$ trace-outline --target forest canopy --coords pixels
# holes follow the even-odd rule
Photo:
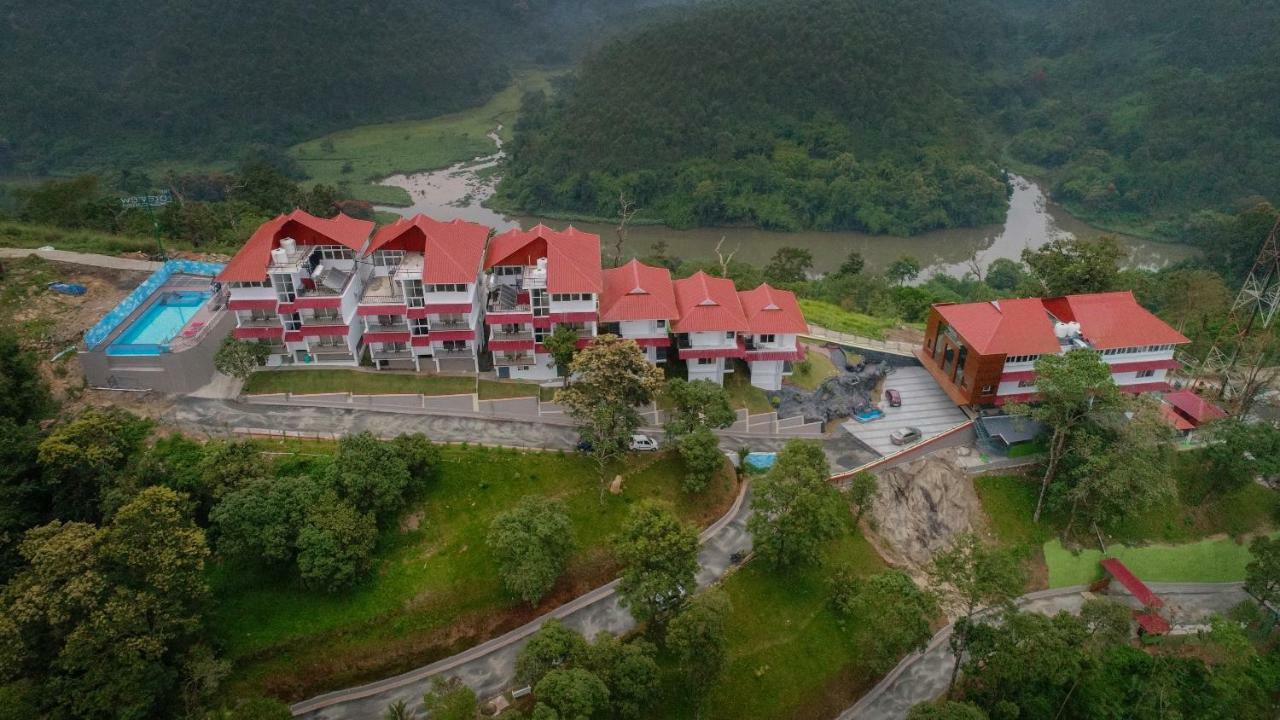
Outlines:
[[[789,4],[746,0],[703,5],[611,41],[588,57],[555,98],[528,96],[501,191],[502,202],[517,210],[615,216],[621,192],[641,207],[641,215],[679,226],[745,224],[781,229],[852,229],[899,234],[999,221],[1005,207],[1001,167],[1047,178],[1055,197],[1086,217],[1189,240],[1199,211],[1233,212],[1280,193],[1280,114],[1275,113],[1280,51],[1280,5],[1226,0],[1147,3],[1140,0],[988,1],[914,0],[889,4],[862,0],[801,0]]]

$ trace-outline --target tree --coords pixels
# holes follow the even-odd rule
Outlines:
[[[402,433],[391,440],[392,447],[404,463],[409,473],[409,490],[419,492],[430,486],[437,478],[440,472],[441,454],[438,448],[422,433]]]
[[[988,716],[982,709],[971,703],[944,700],[924,702],[913,706],[907,716],[907,720],[988,720]]]
[[[877,673],[887,671],[904,655],[924,648],[931,636],[930,623],[938,613],[937,600],[932,593],[920,590],[906,573],[894,570],[882,572],[865,579],[846,569],[838,573],[833,581],[833,604],[839,613],[851,620],[864,638],[869,649],[868,665]]]
[[[402,508],[411,477],[405,462],[393,444],[383,442],[367,431],[343,436],[338,442],[333,464],[334,483],[344,498],[348,500],[361,512],[372,513],[380,517],[387,517]]]
[[[1021,264],[1016,261],[1006,258],[997,258],[988,265],[985,278],[985,282],[992,288],[1001,292],[1012,292],[1022,285],[1025,280],[1026,274]]]
[[[383,714],[383,720],[413,720],[415,714],[405,699],[399,699],[389,704]]]
[[[306,523],[298,531],[296,543],[298,570],[303,583],[310,587],[332,593],[349,587],[368,574],[377,533],[376,521],[371,514],[360,512],[348,502],[330,496],[311,506],[306,512]]]
[[[865,260],[859,251],[850,251],[848,255],[834,274],[838,277],[842,276],[846,277],[855,276],[861,274],[865,267]]]
[[[542,343],[551,357],[558,374],[565,375],[578,351],[578,344],[579,338],[576,330],[569,325],[557,324],[549,335],[544,338]]]
[[[899,286],[918,277],[922,269],[920,262],[915,258],[909,255],[903,255],[889,264],[884,272],[885,277],[891,282]]]
[[[432,678],[430,690],[424,695],[424,705],[431,720],[474,720],[479,711],[476,693],[455,676],[446,680],[438,676]]]
[[[660,620],[682,603],[685,595],[694,591],[698,562],[698,540],[696,531],[684,524],[667,508],[653,501],[645,501],[631,509],[615,542],[616,556],[623,566],[618,591],[620,598],[638,621]]]
[[[1202,430],[1206,442],[1200,454],[1205,460],[1204,476],[1209,482],[1205,496],[1200,500],[1202,504],[1210,497],[1216,494],[1220,496],[1228,494],[1246,486],[1261,474],[1274,473],[1280,460],[1275,459],[1280,452],[1280,429],[1264,422],[1253,423],[1236,417],[1228,417],[1212,422]]]
[[[562,720],[587,720],[607,706],[609,698],[608,690],[600,678],[588,671],[581,668],[553,669],[537,683],[534,692],[538,704],[552,708]]]
[[[567,628],[559,619],[552,618],[546,621],[542,626],[525,644],[517,655],[515,667],[515,676],[518,681],[527,685],[535,685],[549,672],[554,668],[580,661],[586,654],[587,644],[580,634]]]
[[[1273,539],[1261,534],[1250,543],[1251,560],[1246,567],[1245,590],[1260,603],[1269,604],[1280,602],[1280,538]]]
[[[159,715],[172,703],[179,703],[191,652],[198,644],[202,623],[201,611],[208,594],[204,581],[206,549],[204,533],[186,517],[183,498],[168,488],[145,488],[118,510],[110,524],[101,528],[78,522],[55,522],[29,531],[20,548],[27,565],[0,591],[0,679],[28,678],[36,683],[38,701],[50,716],[89,718],[150,717]]]
[[[859,522],[863,515],[871,506],[879,494],[878,482],[874,474],[868,471],[862,471],[857,473],[850,479],[849,494],[850,501],[857,507],[855,522]]]
[[[695,598],[670,622],[666,635],[666,645],[676,655],[681,672],[687,677],[698,696],[703,697],[724,671],[728,658],[728,642],[726,627],[732,606],[727,595],[722,590],[714,589],[705,592]]]
[[[1116,237],[1105,235],[1094,239],[1057,238],[1035,249],[1027,248],[1022,251],[1022,259],[1045,294],[1052,296],[1104,292],[1116,289],[1118,285],[1120,263],[1126,256]]]
[[[1024,582],[1022,570],[1010,552],[986,547],[976,535],[966,533],[956,537],[951,548],[935,556],[929,573],[934,585],[941,588],[945,598],[959,611],[960,617],[956,620],[950,642],[954,662],[949,683],[949,691],[954,688],[961,662],[974,632],[974,616],[982,607],[1004,606],[1021,593]]]
[[[257,369],[265,364],[271,353],[269,345],[254,341],[238,340],[228,335],[216,351],[214,358],[214,365],[216,370],[221,373],[237,379],[245,379]]]
[[[104,495],[112,491],[138,453],[151,429],[151,423],[126,411],[114,408],[103,409],[89,408],[70,423],[59,426],[40,443],[37,456],[42,469],[43,483],[50,496],[54,516],[65,519],[96,520],[101,516],[101,501]]]
[[[13,332],[7,329],[0,332],[0,418],[9,418],[19,425],[44,418],[54,407],[48,388],[40,374],[35,354],[22,348]]]
[[[199,476],[200,493],[215,502],[252,480],[270,477],[271,473],[258,448],[248,441],[212,441],[204,445],[196,470]]]
[[[702,427],[680,438],[678,442],[678,448],[686,471],[681,483],[683,489],[687,492],[702,492],[725,465],[725,457],[719,447],[719,438],[706,428]]]
[[[496,516],[489,527],[488,544],[498,561],[503,583],[508,591],[531,605],[535,605],[552,587],[562,573],[574,547],[572,524],[563,504],[558,500],[537,496],[525,496],[515,507]]]
[[[219,553],[225,557],[277,566],[293,564],[297,556],[297,539],[299,530],[306,522],[308,511],[332,490],[327,483],[307,476],[259,478],[249,480],[244,486],[227,494],[211,511],[210,519]]]
[[[700,427],[713,429],[730,427],[737,418],[726,390],[721,386],[707,380],[688,381],[681,378],[672,378],[666,382],[665,395],[671,405],[665,427],[668,437],[677,438],[691,432]]]
[[[662,371],[649,363],[644,353],[633,341],[606,334],[599,337],[576,356],[570,366],[570,373],[575,379],[573,383],[557,391],[556,401],[565,406],[578,428],[581,439],[591,447],[591,455],[598,465],[601,502],[604,496],[606,464],[627,450],[631,436],[642,422],[635,407],[651,403],[661,384]]]
[[[1121,404],[1119,392],[1112,379],[1109,366],[1092,350],[1076,349],[1063,354],[1045,354],[1035,362],[1037,402],[1033,405],[1012,404],[1007,410],[1012,414],[1027,416],[1047,426],[1051,432],[1045,469],[1033,519],[1038,523],[1043,507],[1045,496],[1074,433],[1079,430],[1084,419],[1092,413],[1102,413],[1118,408]]]
[[[775,284],[792,284],[805,281],[813,267],[813,256],[809,250],[788,246],[782,246],[776,251],[764,269],[764,275],[767,282]]]
[[[608,691],[609,705],[612,716],[624,720],[635,720],[646,717],[653,699],[659,690],[659,669],[655,659],[656,649],[652,644],[641,639],[623,642],[607,632],[601,632],[589,647],[582,665],[602,681]]]
[[[815,561],[819,558],[823,542],[834,536],[840,529],[840,509],[839,493],[829,482],[829,468],[821,446],[815,443],[790,439],[778,455],[772,468],[756,483],[753,501],[754,512],[748,521],[756,552],[777,569]]]

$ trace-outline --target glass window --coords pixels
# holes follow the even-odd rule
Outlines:
[[[1143,370],[1137,372],[1136,375],[1137,378],[1149,378],[1154,376],[1156,371],[1154,370]]]
[[[698,358],[697,364],[701,366],[712,365],[716,363],[716,358]]]
[[[776,336],[773,334],[763,334],[759,336],[759,342],[765,344],[773,344],[776,340]]]

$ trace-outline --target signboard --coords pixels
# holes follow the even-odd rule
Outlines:
[[[121,199],[122,206],[126,208],[143,208],[160,207],[169,204],[172,200],[172,195],[167,191],[161,194],[125,197]]]

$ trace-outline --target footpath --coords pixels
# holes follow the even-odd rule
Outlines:
[[[355,720],[381,717],[389,704],[402,699],[417,712],[422,711],[422,698],[434,676],[457,677],[475,692],[482,701],[494,697],[513,685],[516,658],[527,639],[549,619],[557,618],[589,639],[601,631],[619,635],[634,629],[636,623],[617,596],[615,580],[547,613],[526,625],[453,656],[391,678],[318,696],[291,706],[293,716],[317,720]],[[700,534],[698,588],[704,588],[716,582],[732,568],[734,554],[750,552],[751,540],[745,524],[750,514],[750,486],[744,483],[734,503],[724,515]]]
[[[163,266],[162,262],[133,259],[106,255],[57,250],[44,250],[29,248],[0,248],[0,258],[20,258],[34,255],[50,261],[83,265],[105,268],[136,271],[154,271]]]

